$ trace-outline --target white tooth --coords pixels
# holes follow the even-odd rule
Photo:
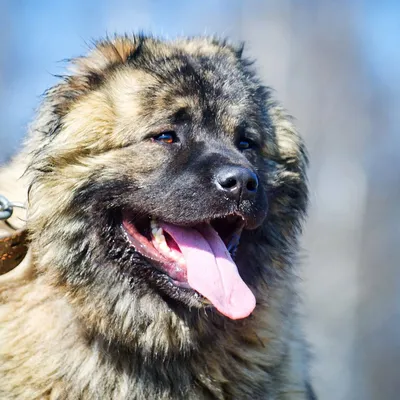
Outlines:
[[[152,219],[150,223],[150,225],[153,231],[153,229],[158,229],[158,225],[156,221],[153,219]]]
[[[169,250],[166,244],[165,243],[161,243],[160,245],[160,249],[164,252],[168,253],[168,249]]]

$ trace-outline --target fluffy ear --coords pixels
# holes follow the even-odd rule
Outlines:
[[[43,118],[39,118],[40,122],[46,120],[46,125],[38,128],[51,136],[59,130],[62,117],[66,115],[70,109],[71,105],[75,103],[78,98],[97,88],[104,80],[106,73],[111,69],[130,60],[133,57],[137,55],[142,38],[138,36],[123,36],[97,42],[88,55],[71,60],[70,74],[62,77],[64,81],[45,92],[46,99],[39,113],[40,114],[45,114]]]
[[[86,56],[73,60],[71,69],[74,74],[84,76],[88,76],[96,74],[101,77],[107,69],[114,66],[125,62],[134,55],[140,46],[141,41],[140,37],[133,37],[123,36],[121,37],[115,37],[114,39],[97,42],[94,49]]]
[[[274,188],[279,194],[279,200],[271,205],[270,213],[280,220],[280,226],[285,218],[288,222],[288,226],[293,227],[297,230],[301,230],[301,222],[306,213],[308,204],[308,186],[307,177],[308,157],[305,145],[298,133],[293,123],[292,119],[281,106],[277,105],[274,101],[270,100],[268,102],[268,112],[272,127],[272,131],[274,146],[273,150],[270,148],[269,156],[275,161],[277,166],[275,172],[273,183]]]
[[[306,173],[306,169],[308,165],[308,155],[303,141],[295,128],[292,118],[287,114],[283,108],[275,103],[273,103],[269,110],[269,115],[271,119],[274,130],[275,141],[277,146],[276,150],[278,159],[285,165],[288,170],[304,174]]]

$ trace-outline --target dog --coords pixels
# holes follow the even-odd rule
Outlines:
[[[251,62],[243,56],[243,48],[215,38],[197,37],[166,41],[150,36],[117,36],[98,41],[86,56],[71,61],[71,72],[46,92],[21,153],[0,170],[0,193],[9,200],[26,202],[26,221],[20,228],[27,233],[27,253],[19,265],[0,276],[0,399],[315,399],[309,380],[307,351],[296,309],[296,262],[299,238],[308,203],[306,149],[289,116],[260,81]],[[15,213],[8,221],[8,226],[22,224]],[[3,223],[6,236],[14,232]]]

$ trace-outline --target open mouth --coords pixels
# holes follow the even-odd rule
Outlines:
[[[240,215],[229,215],[224,217],[198,223],[190,227],[175,225],[147,217],[134,221],[134,214],[124,211],[122,226],[135,250],[152,261],[157,269],[168,276],[172,283],[179,287],[194,290],[207,299],[223,314],[232,319],[246,318],[255,308],[255,297],[241,278],[232,257],[236,251],[245,222]]]

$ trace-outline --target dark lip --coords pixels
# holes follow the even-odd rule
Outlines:
[[[232,217],[236,217],[242,219],[243,223],[243,230],[254,230],[258,228],[262,225],[265,220],[267,216],[267,209],[257,210],[254,214],[252,213],[243,212],[235,207],[234,209],[228,212],[222,213],[218,213],[214,214],[210,217],[202,219],[196,220],[187,220],[175,221],[166,217],[166,218],[157,215],[153,215],[155,218],[171,224],[186,227],[193,227],[200,224],[205,223],[209,223],[218,219],[222,219]]]
[[[145,235],[140,232],[133,221],[133,213],[129,211],[122,211],[122,217],[121,228],[129,244],[135,248],[135,250],[152,262],[157,271],[167,276],[171,283],[180,288],[194,291],[189,285],[187,281],[187,271],[177,263],[167,259],[154,247],[151,241]],[[185,224],[175,224],[175,225],[195,227],[205,223],[210,224],[217,230],[214,225],[222,222],[226,219],[232,219],[233,222],[229,222],[235,227],[224,240],[226,247],[234,258],[238,246],[242,230],[245,228],[246,222],[243,216],[238,213],[228,213],[230,214],[221,215],[214,218]],[[148,222],[150,222],[150,217],[147,217]]]

